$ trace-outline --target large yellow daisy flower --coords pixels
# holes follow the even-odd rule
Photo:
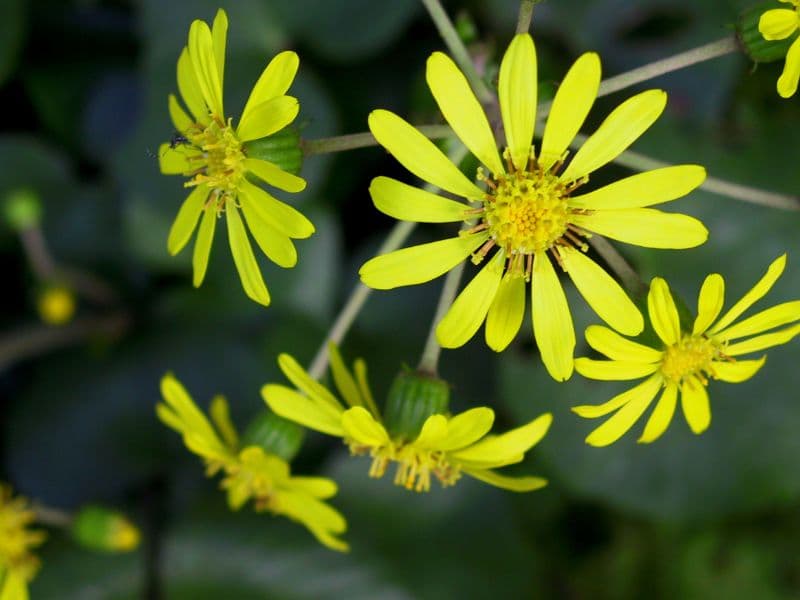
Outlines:
[[[772,9],[765,12],[759,20],[759,31],[766,40],[781,40],[786,39],[795,34],[800,28],[800,0],[779,0],[782,2],[793,5],[793,9]],[[777,83],[777,92],[784,98],[789,98],[796,93],[800,76],[800,35],[791,45],[786,56],[784,70]]]
[[[259,247],[270,260],[285,268],[293,267],[298,261],[292,238],[307,238],[315,231],[312,223],[297,210],[278,200],[253,182],[259,180],[289,192],[299,192],[305,188],[305,181],[270,162],[247,156],[246,143],[271,135],[289,125],[298,114],[299,104],[296,98],[285,95],[298,69],[299,59],[293,51],[282,52],[271,61],[255,84],[236,128],[223,109],[223,82],[228,21],[224,10],[219,10],[210,30],[205,22],[196,19],[190,27],[188,46],[183,49],[177,64],[178,88],[189,113],[182,108],[174,95],[169,96],[169,112],[179,136],[160,148],[161,171],[166,174],[179,174],[190,178],[184,185],[193,189],[182,205],[169,233],[168,251],[175,255],[187,244],[200,220],[193,256],[194,286],[199,286],[204,279],[218,216],[225,212],[230,248],[245,291],[255,302],[268,306],[270,298],[246,233],[245,222]]]
[[[666,93],[653,89],[630,98],[613,111],[568,163],[568,147],[581,127],[597,95],[601,74],[599,56],[590,52],[576,60],[556,94],[538,154],[532,147],[537,107],[536,53],[531,36],[523,34],[515,36],[502,61],[499,77],[499,102],[506,142],[502,160],[490,123],[466,80],[451,59],[437,51],[427,60],[427,82],[444,116],[463,143],[488,169],[488,175],[480,168],[477,177],[485,183],[485,190],[471,182],[434,144],[403,119],[385,110],[375,110],[369,117],[369,127],[379,143],[414,175],[470,203],[472,207],[382,176],[373,180],[370,190],[376,208],[395,218],[420,222],[478,222],[457,237],[403,249],[371,259],[360,270],[362,282],[378,290],[423,283],[443,274],[471,255],[476,264],[495,251],[477,276],[466,286],[436,329],[442,347],[458,347],[470,339],[485,320],[486,343],[496,351],[504,350],[520,329],[525,308],[525,281],[531,281],[533,330],[545,365],[554,379],[567,380],[572,374],[575,336],[569,308],[553,260],[568,274],[591,307],[610,325],[633,336],[643,329],[643,317],[616,281],[586,254],[584,239],[593,232],[622,241],[653,248],[689,248],[707,240],[707,229],[694,218],[644,207],[680,198],[698,186],[706,176],[702,166],[682,165],[638,174],[583,195],[573,195],[592,173],[619,155],[657,119],[665,107]]]
[[[574,411],[582,417],[596,418],[615,413],[588,436],[586,442],[595,446],[605,446],[618,440],[645,412],[659,392],[663,390],[639,440],[645,443],[653,442],[664,433],[672,419],[679,396],[686,420],[693,432],[699,435],[709,427],[711,416],[707,386],[710,378],[733,383],[743,382],[753,377],[764,364],[766,356],[753,360],[738,360],[738,357],[788,342],[800,333],[800,300],[786,302],[759,312],[737,323],[738,318],[769,291],[784,270],[786,259],[785,254],[774,261],[760,281],[719,319],[724,303],[724,280],[720,274],[712,274],[705,279],[698,298],[697,315],[693,323],[683,323],[666,281],[657,277],[652,281],[648,298],[648,311],[653,328],[661,343],[652,347],[624,338],[606,327],[592,326],[586,330],[587,343],[611,360],[576,359],[576,370],[585,377],[602,380],[630,380],[647,377],[644,382],[600,405],[574,407]]]

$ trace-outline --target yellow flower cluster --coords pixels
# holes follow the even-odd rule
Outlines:
[[[11,487],[0,483],[0,600],[26,600],[28,596],[27,585],[36,575],[40,564],[39,559],[30,551],[45,540],[44,532],[30,529],[30,525],[35,521],[35,514],[25,498],[13,496]]]

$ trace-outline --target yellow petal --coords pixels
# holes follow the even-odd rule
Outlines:
[[[439,446],[442,440],[446,437],[448,428],[447,418],[443,415],[439,414],[435,414],[428,417],[425,421],[418,436],[412,443],[414,447],[423,449],[436,450],[440,449]]]
[[[408,185],[391,178],[381,176],[373,179],[369,189],[375,207],[383,213],[396,219],[424,223],[440,223],[461,221],[465,219],[465,212],[471,208],[463,203],[448,199],[416,187]]]
[[[167,244],[168,251],[172,255],[176,255],[186,244],[194,231],[203,208],[208,192],[206,186],[196,186],[184,201],[170,229]]]
[[[660,387],[662,381],[662,377],[656,375],[640,383],[636,386],[621,393],[607,401],[599,405],[584,405],[572,407],[572,411],[584,418],[598,418],[614,412],[640,396],[642,387],[649,389],[654,386],[653,396],[657,391],[656,381]]]
[[[307,238],[315,232],[314,225],[301,213],[287,204],[277,199],[262,189],[243,179],[240,183],[240,198],[242,203],[250,203],[253,210],[258,213],[261,219],[288,237],[302,239]]]
[[[456,348],[461,346],[471,339],[480,327],[483,322],[496,294],[503,274],[505,253],[499,250],[464,289],[458,296],[436,328],[437,340],[443,348]]]
[[[761,358],[756,360],[748,360],[732,362],[726,361],[713,361],[713,375],[715,379],[731,383],[740,383],[751,378],[759,371],[766,361],[766,355]]]
[[[275,56],[264,70],[253,88],[242,113],[241,121],[249,117],[250,112],[254,107],[274,98],[285,95],[292,83],[299,67],[299,57],[294,51],[284,51]]]
[[[185,46],[177,62],[177,81],[179,91],[184,102],[194,117],[195,121],[202,124],[208,124],[210,120],[207,107],[199,87],[190,58],[188,49]]]
[[[216,63],[212,35],[207,23],[196,19],[190,26],[188,49],[197,84],[206,104],[213,115],[219,118],[224,117],[221,82],[219,78],[219,71]]]
[[[519,461],[525,453],[545,436],[552,422],[552,417],[551,413],[545,413],[522,427],[516,428],[501,435],[486,437],[471,446],[451,452],[450,456],[459,461],[465,461],[470,467],[485,468],[493,468]]]
[[[297,252],[290,238],[282,232],[276,229],[268,222],[262,218],[262,213],[257,211],[254,207],[254,203],[246,199],[244,195],[240,204],[249,228],[260,249],[271,261],[284,268],[290,268],[295,266],[297,262]]]
[[[346,367],[339,351],[336,345],[332,343],[328,345],[330,368],[337,389],[346,402],[350,407],[359,406],[364,406],[358,386],[352,375]]]
[[[571,247],[560,247],[559,252],[564,267],[581,295],[600,318],[620,332],[626,335],[638,335],[644,329],[644,320],[640,312],[619,284],[601,267],[582,252]]]
[[[0,600],[29,600],[28,586],[24,575],[16,570],[4,570],[4,575],[0,580]]]
[[[331,534],[346,532],[347,524],[343,516],[329,505],[300,490],[292,490],[284,489],[276,492],[275,504],[276,512],[303,524],[317,539],[320,543],[333,550],[345,552],[349,550],[348,544]]]
[[[326,405],[333,409],[337,415],[345,409],[332,393],[324,386],[310,376],[291,355],[283,353],[278,356],[278,364],[281,370],[284,374],[301,392],[305,394],[317,403]]]
[[[247,158],[244,163],[245,167],[248,171],[253,173],[261,179],[271,185],[288,192],[295,193],[303,191],[307,185],[305,180],[284,170],[275,164],[265,160],[251,158]]]
[[[523,321],[525,306],[525,291],[524,278],[511,273],[505,273],[487,315],[485,331],[485,337],[487,345],[496,352],[500,352],[508,346],[518,333]]]
[[[169,143],[162,143],[158,150],[159,167],[162,174],[183,174],[197,169],[196,164],[191,161],[194,157],[199,156],[200,152],[194,148],[186,146],[171,148]],[[208,191],[207,186],[198,186],[204,188]]]
[[[450,270],[466,258],[489,237],[487,231],[410,247],[372,258],[360,267],[359,274],[364,284],[375,289],[388,289],[427,282]]]
[[[256,105],[240,122],[237,128],[237,135],[240,141],[244,142],[265,137],[282,129],[291,123],[296,117],[299,111],[299,103],[296,98],[289,96],[280,96]]]
[[[343,437],[344,433],[341,422],[341,412],[328,405],[313,400],[285,386],[273,384],[267,384],[261,388],[262,398],[273,412],[282,417],[314,430],[334,436]]]
[[[194,123],[190,117],[186,113],[180,105],[174,94],[169,94],[168,106],[170,117],[177,132],[184,132],[191,127]]]
[[[397,115],[385,110],[375,110],[370,113],[368,120],[370,130],[378,142],[407,169],[419,178],[453,194],[472,200],[483,198],[484,193],[461,172],[434,143],[427,138],[415,128]]]
[[[371,392],[367,377],[367,367],[365,361],[362,359],[356,359],[354,362],[354,370],[361,397],[364,401],[364,404],[377,419],[380,420],[380,414]]]
[[[494,486],[511,491],[518,492],[527,492],[536,490],[546,486],[548,482],[545,478],[529,476],[517,477],[513,477],[501,475],[493,471],[485,469],[464,469],[464,472],[474,478]]]
[[[704,243],[708,237],[708,231],[700,221],[687,215],[663,212],[658,210],[645,208],[636,208],[632,209],[606,210],[585,215],[574,214],[569,217],[571,222],[592,232],[620,241],[650,248],[673,249],[682,249],[695,247]]]
[[[759,22],[759,31],[766,40],[781,40],[786,38],[793,34],[800,26],[800,19],[796,10],[786,9],[774,9],[765,11],[761,16]]]
[[[590,136],[575,155],[560,178],[567,182],[583,178],[616,158],[643,134],[661,115],[666,105],[667,95],[661,90],[648,90],[630,98],[619,106],[608,116],[595,133]]]
[[[722,330],[733,322],[757,301],[767,294],[784,271],[786,263],[786,253],[772,262],[768,268],[764,276],[735,304],[725,314],[708,332],[714,334]]]
[[[226,42],[228,26],[228,21],[226,13],[223,9],[218,9],[213,22],[211,31],[213,44],[215,62],[217,67],[219,83],[222,87],[224,80],[225,58]]]
[[[797,90],[798,82],[800,79],[800,38],[797,38],[790,47],[786,57],[784,69],[777,83],[777,89],[780,96],[784,98],[788,98],[793,96]]]
[[[659,337],[666,345],[676,344],[681,338],[681,331],[678,311],[668,285],[664,279],[656,277],[652,280],[648,297],[648,310],[652,326]]]
[[[541,148],[539,162],[541,167],[546,170],[560,160],[581,128],[597,96],[601,78],[601,68],[599,56],[595,53],[586,53],[577,59],[568,72],[557,91],[548,117]]]
[[[693,328],[693,334],[697,335],[705,332],[718,317],[724,305],[724,291],[725,289],[724,280],[720,274],[711,274],[705,279],[698,298],[698,304],[697,317],[695,320]]]
[[[183,434],[185,429],[184,423],[174,411],[164,404],[160,403],[156,405],[156,413],[159,420],[164,424],[178,433]]]
[[[586,341],[591,347],[613,360],[625,362],[652,363],[660,361],[663,353],[657,350],[631,340],[624,338],[614,331],[606,327],[598,325],[592,325],[587,328],[585,332]]]
[[[697,165],[679,165],[649,171],[631,176],[583,195],[573,197],[569,199],[569,206],[577,209],[606,210],[640,208],[674,200],[683,197],[702,184],[706,176],[705,168]]]
[[[638,441],[640,443],[651,443],[660,437],[667,429],[673,417],[677,403],[678,387],[673,383],[669,383],[665,388],[661,397],[647,422],[645,429]]]
[[[762,333],[774,328],[800,320],[800,300],[783,303],[760,312],[714,335],[715,339],[725,341],[734,340],[739,338]]]
[[[725,355],[733,357],[758,351],[768,348],[787,343],[800,333],[800,325],[795,325],[773,333],[764,334],[744,341],[731,344],[725,348]]]
[[[443,451],[450,451],[463,448],[478,441],[490,431],[494,421],[494,411],[487,407],[478,407],[461,413],[450,419],[447,424],[447,433],[445,438],[438,444],[438,448]]]
[[[173,376],[168,374],[161,379],[161,390],[162,396],[168,405],[173,411],[180,423],[180,427],[175,429],[197,441],[189,449],[197,448],[199,454],[225,457],[229,455],[228,449],[219,437],[204,414],[199,410],[189,394],[181,383]],[[175,420],[167,418],[175,425]]]
[[[426,78],[429,87],[444,117],[467,148],[494,174],[500,174],[505,172],[497,150],[497,144],[483,109],[471,89],[465,77],[451,59],[441,52],[434,52],[427,61]]]
[[[230,417],[229,406],[224,396],[218,395],[213,398],[209,409],[209,413],[213,422],[226,444],[233,450],[238,446],[238,435],[235,427]]]
[[[291,478],[289,485],[294,489],[301,491],[319,499],[325,499],[336,495],[338,488],[337,484],[333,480],[323,477],[296,476]]]
[[[235,206],[229,205],[226,211],[229,241],[234,260],[244,289],[249,298],[267,307],[270,302],[270,297],[254,255],[238,210]]]
[[[534,43],[530,35],[526,33],[515,35],[502,60],[499,73],[498,92],[501,113],[507,144],[513,163],[517,170],[527,170],[533,137],[537,107],[537,60]]]
[[[626,401],[617,412],[587,436],[586,443],[593,446],[600,447],[610,445],[619,439],[631,428],[647,409],[661,386],[662,381],[660,375],[655,375],[627,392]]]
[[[379,447],[387,445],[391,443],[389,436],[383,425],[376,421],[368,411],[362,407],[354,407],[345,411],[342,416],[342,426],[345,432],[346,437],[351,438],[359,443],[372,447]]]
[[[193,265],[193,283],[194,287],[199,287],[202,283],[204,279],[207,267],[214,235],[217,218],[215,203],[209,203],[204,210],[199,229],[194,246],[192,263]]]
[[[534,335],[544,364],[550,375],[558,381],[565,381],[571,377],[573,369],[573,355],[576,342],[572,319],[563,289],[548,256],[542,252],[537,252],[534,257],[533,273],[531,290],[532,296],[532,315]]]
[[[685,418],[690,428],[695,434],[699,434],[705,431],[711,423],[711,417],[709,399],[706,387],[694,378],[684,382],[681,388],[681,403]]]
[[[621,381],[637,379],[654,373],[661,366],[657,363],[651,364],[639,362],[632,362],[613,360],[608,361],[604,360],[596,360],[583,357],[575,359],[575,369],[583,376],[592,379],[607,381]]]

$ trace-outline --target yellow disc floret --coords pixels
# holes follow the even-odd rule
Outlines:
[[[661,371],[665,378],[678,384],[690,377],[696,377],[705,385],[707,381],[707,376],[713,376],[713,370],[712,361],[720,355],[717,346],[709,339],[703,336],[685,335],[679,342],[666,348],[662,362]]]

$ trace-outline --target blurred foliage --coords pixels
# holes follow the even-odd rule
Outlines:
[[[469,482],[422,496],[367,478],[368,460],[351,460],[338,444],[311,434],[294,471],[332,476],[341,486],[332,503],[349,517],[352,554],[336,555],[319,546],[302,527],[269,516],[226,512],[224,498],[202,474],[202,467],[154,417],[159,378],[170,369],[205,403],[218,391],[227,395],[240,428],[264,407],[257,391],[266,381],[283,381],[275,361],[280,351],[309,362],[366,260],[392,224],[368,201],[367,184],[375,174],[407,176],[380,148],[308,159],[302,170],[309,187],[295,200],[317,225],[317,235],[298,243],[299,265],[292,272],[261,264],[275,301],[266,311],[245,299],[226,253],[217,245],[202,290],[191,288],[189,250],[173,260],[166,252],[166,232],[186,192],[178,178],[160,176],[155,149],[172,135],[165,98],[176,90],[175,63],[193,18],[210,19],[221,4],[230,18],[225,95],[234,116],[269,58],[284,47],[298,50],[302,67],[292,90],[300,99],[302,136],[309,138],[364,131],[370,109],[388,107],[422,124],[437,118],[423,79],[425,57],[443,46],[419,1],[175,0],[6,0],[0,4],[0,99],[10,114],[0,135],[0,198],[18,189],[32,189],[42,201],[44,235],[57,261],[89,271],[115,290],[118,300],[81,305],[84,313],[124,313],[130,325],[119,335],[104,331],[5,368],[0,379],[0,476],[26,496],[67,509],[95,500],[125,509],[142,528],[146,541],[136,554],[121,556],[92,556],[55,531],[41,553],[44,566],[32,586],[33,598],[318,598],[562,597],[583,598],[796,598],[800,596],[800,410],[794,369],[800,361],[798,343],[774,350],[760,375],[743,385],[710,384],[713,423],[706,435],[694,437],[679,417],[658,444],[638,446],[633,433],[611,448],[595,449],[582,443],[592,424],[572,416],[568,407],[610,399],[616,387],[575,377],[566,385],[555,384],[545,373],[526,334],[502,357],[489,352],[480,338],[442,357],[442,375],[452,382],[454,411],[482,403],[497,407],[499,426],[512,426],[548,410],[556,416],[552,431],[523,466],[552,480],[544,491],[515,496]],[[705,164],[713,175],[784,192],[800,190],[797,99],[782,102],[773,90],[782,64],[761,65],[754,73],[745,58],[732,55],[642,85],[662,87],[671,94],[667,113],[635,148],[662,160]],[[534,27],[543,89],[554,86],[576,56],[589,49],[601,52],[605,74],[613,74],[727,35],[745,1],[552,0],[536,5]],[[774,257],[788,250],[790,263],[772,298],[776,302],[798,296],[797,216],[698,192],[675,207],[703,219],[712,233],[706,246],[683,252],[621,248],[646,279],[662,274],[691,305],[706,273],[719,271],[730,281],[729,300],[749,288]],[[374,294],[343,347],[346,356],[366,356],[374,389],[382,395],[401,364],[414,364],[424,341],[442,282]],[[26,263],[14,230],[0,226],[0,260],[9,285],[0,322],[7,336],[35,324],[37,278]],[[491,70],[516,26],[517,0],[453,1],[444,6],[471,28]],[[597,101],[588,130],[633,89]],[[585,306],[574,311],[578,331],[594,321]],[[415,232],[417,242],[435,239],[433,226]],[[593,185],[626,173],[611,167]]]

